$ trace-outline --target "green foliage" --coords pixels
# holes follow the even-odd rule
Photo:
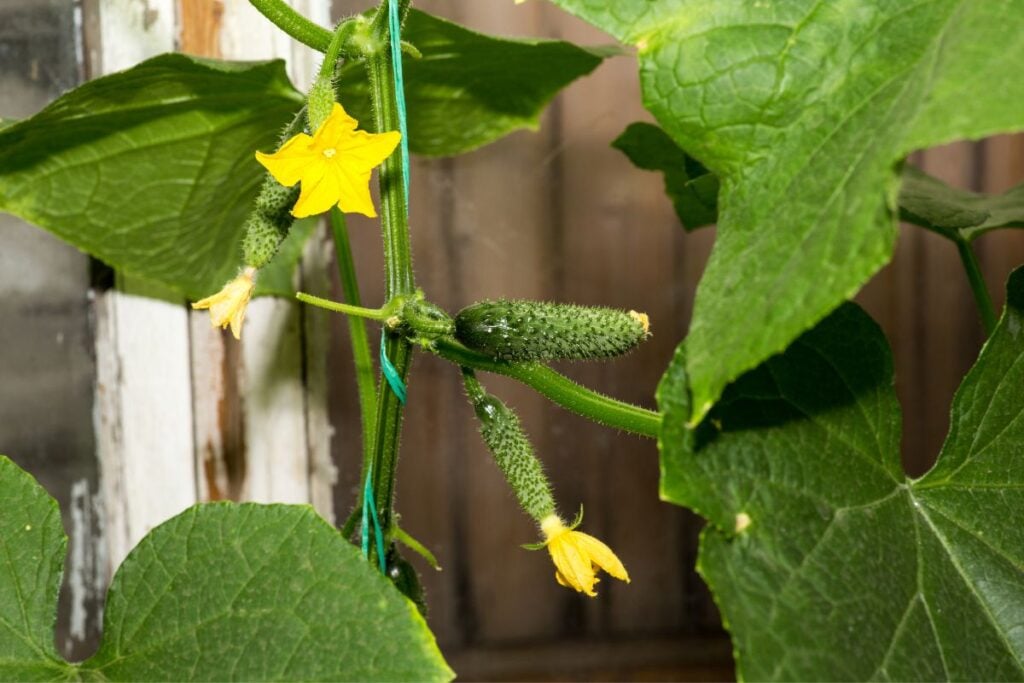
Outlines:
[[[498,300],[478,302],[460,311],[455,318],[455,337],[469,348],[505,361],[564,360],[579,360],[614,357],[628,352],[648,337],[647,318],[643,314],[608,308],[522,300]]]
[[[151,531],[127,557],[110,586],[104,617],[104,638],[97,655],[77,666],[62,661],[53,648],[53,625],[66,541],[56,504],[30,476],[0,456],[0,490],[4,491],[5,511],[0,517],[0,543],[7,561],[0,565],[0,678],[7,680],[47,680],[80,678],[90,680],[448,680],[452,676],[418,610],[308,506],[215,504],[196,506]]]
[[[904,165],[898,200],[901,219],[937,232],[953,240],[971,240],[993,229],[1009,227],[1024,227],[1024,183],[1000,195],[989,196],[954,188],[910,165]],[[698,162],[681,150],[675,142],[656,125],[645,123],[633,123],[613,142],[613,146],[624,152],[638,168],[662,172],[665,177],[665,188],[685,229],[690,230],[715,223],[717,219],[718,179]]]
[[[606,56],[618,53],[612,50],[587,50],[563,41],[503,39],[480,34],[417,10],[410,10],[403,31],[403,37],[422,53],[422,58],[404,58],[410,146],[413,153],[431,156],[451,156],[472,150],[521,128],[536,129],[541,111],[560,89],[596,68]],[[339,72],[340,98],[349,112],[360,121],[371,121],[369,87],[364,69],[359,63],[350,63]]]
[[[1010,77],[1024,60],[1024,0],[997,2],[942,0],[912,4],[882,0],[836,3],[802,0],[779,3],[724,0],[552,0],[638,48],[645,104],[669,135],[722,180],[718,239],[696,296],[686,359],[693,397],[693,422],[707,412],[727,383],[782,349],[854,292],[891,257],[894,241],[898,162],[910,151],[945,142],[1024,128],[1024,79]]]
[[[611,145],[623,152],[640,169],[663,172],[666,193],[672,201],[677,215],[687,231],[713,224],[717,221],[717,200],[719,189],[719,179],[696,160],[681,150],[675,142],[659,127],[649,123],[637,122],[630,125]]]
[[[1006,314],[954,399],[951,430],[935,468],[918,480],[908,480],[900,468],[900,412],[892,384],[891,358],[879,328],[855,306],[848,303],[773,359],[728,386],[720,403],[694,432],[684,426],[690,415],[685,354],[682,346],[662,381],[657,397],[665,416],[662,437],[662,498],[697,510],[711,521],[702,538],[698,568],[713,590],[733,638],[741,676],[750,680],[999,680],[1024,678],[1024,589],[1019,578],[1024,567],[1024,534],[1018,519],[1024,500],[1024,420],[1020,389],[1024,381],[1024,269],[1011,277]]]
[[[1024,227],[1024,182],[1001,195],[988,196],[953,188],[911,166],[904,168],[899,204],[901,212],[901,218],[940,233],[952,239],[971,240],[991,230],[1004,227]]]
[[[0,555],[5,559],[0,565],[0,680],[25,681],[54,680],[69,677],[71,667],[60,658],[54,646],[54,631],[57,597],[61,582],[62,566],[67,544],[57,504],[34,480],[5,457],[0,456],[0,488],[4,501],[0,517]]]
[[[239,64],[170,54],[153,58],[129,70],[98,79],[68,93],[28,120],[0,122],[0,208],[30,221],[118,269],[161,284],[192,300],[218,291],[241,268],[244,226],[263,174],[252,153],[275,148],[279,133],[304,101],[288,80],[281,62]],[[594,69],[608,52],[585,50],[560,41],[516,41],[486,37],[414,10],[409,17],[407,37],[421,48],[423,58],[406,60],[412,151],[433,155],[453,155],[478,147],[520,128],[535,128],[541,110],[560,88]],[[353,62],[342,73],[344,102],[361,121],[371,121],[365,68]],[[272,261],[274,286],[260,286],[256,294],[292,295],[290,280],[302,247],[294,240]],[[267,252],[264,242],[276,240],[278,232],[268,229],[250,251]]]
[[[169,286],[193,300],[215,292],[236,274],[241,264],[242,227],[264,172],[253,157],[253,150],[273,148],[279,132],[302,105],[302,96],[291,87],[281,62],[237,64],[169,54],[156,57],[126,71],[97,79],[65,94],[36,115],[0,131],[0,208],[26,219],[117,268]]]

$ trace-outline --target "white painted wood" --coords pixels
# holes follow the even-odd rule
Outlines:
[[[310,502],[327,521],[335,522],[334,499],[334,488],[338,480],[338,472],[332,458],[331,443],[333,433],[328,410],[328,381],[327,362],[330,340],[330,312],[314,307],[303,308],[303,327],[305,343],[306,436],[309,450]],[[327,233],[326,226],[322,225],[308,243],[303,263],[301,283],[304,291],[323,297],[330,297],[330,280],[327,269],[332,266],[333,245]]]
[[[244,499],[261,502],[314,503],[327,520],[333,519],[333,485],[337,478],[330,456],[330,429],[327,419],[325,372],[328,322],[323,316],[306,317],[295,302],[267,298],[250,302],[241,343],[241,362],[238,368],[243,414],[246,480],[241,494]],[[289,38],[253,9],[247,0],[224,0],[219,49],[225,59],[256,59],[283,58],[288,60],[290,76],[301,89],[310,82],[310,75],[319,65],[319,54]],[[235,344],[234,340],[222,337],[212,341],[194,329],[193,342],[195,351],[194,364],[197,412],[236,398],[224,395],[224,382],[202,378],[222,373],[224,355],[213,348],[218,343]],[[214,433],[224,426],[206,415],[197,417],[197,452],[201,465],[200,489],[209,496],[210,476],[219,477],[224,436]],[[300,0],[292,4],[312,20],[328,25],[330,0]],[[306,275],[325,268],[327,261],[318,257],[305,266]],[[326,293],[326,284],[320,284],[317,291]]]
[[[211,325],[209,315],[204,311],[193,311],[190,315],[190,335],[192,351],[192,379],[195,447],[198,500],[207,501],[230,498],[231,486],[226,463],[229,436],[225,433],[227,417],[226,413],[230,411],[230,402],[237,399],[229,390],[226,373],[236,371],[227,363],[227,346],[221,330]]]
[[[98,302],[97,358],[97,432],[109,559],[112,571],[147,531],[196,502],[188,317],[183,304],[134,295],[130,284],[103,295]],[[104,74],[127,68],[151,56],[174,49],[175,23],[175,0],[105,0],[98,5],[102,49],[98,62]]]

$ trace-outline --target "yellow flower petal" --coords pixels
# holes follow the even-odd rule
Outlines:
[[[322,172],[316,176],[303,179],[299,198],[292,210],[292,215],[297,218],[301,218],[325,212],[337,203],[340,193],[336,170],[325,163]]]
[[[214,327],[226,328],[230,325],[233,336],[239,340],[245,316],[246,308],[254,290],[256,269],[248,266],[240,275],[225,285],[218,293],[194,303],[192,309],[210,309],[211,322]]]
[[[373,134],[362,131],[353,131],[350,135],[338,141],[337,148],[342,158],[346,160],[350,166],[359,166],[369,168],[373,168],[379,165],[391,155],[401,140],[401,134],[395,131],[378,134]]]
[[[348,169],[342,168],[338,170],[340,185],[338,206],[345,213],[360,213],[372,218],[377,216],[369,188],[370,172],[361,175],[349,174]]]
[[[299,134],[287,141],[277,152],[269,155],[257,152],[257,158],[281,185],[291,186],[301,181],[301,194],[291,213],[296,217],[304,217],[324,212],[336,204],[342,211],[376,217],[376,213],[369,190],[372,171],[393,153],[401,138],[398,132],[375,134],[356,130],[358,122],[346,113],[340,104],[335,103],[332,112],[312,137],[305,134]]]
[[[594,587],[599,581],[596,575],[596,569],[602,569],[614,577],[629,582],[629,577],[623,565],[607,545],[590,535],[570,529],[557,515],[552,515],[541,521],[541,528],[546,540],[547,548],[556,567],[556,580],[562,585],[584,593],[592,597],[597,596]]]
[[[289,187],[293,186],[300,181],[307,167],[318,159],[322,154],[313,147],[313,138],[304,133],[300,133],[283,144],[278,151],[272,154],[267,154],[257,151],[256,158],[280,184]]]
[[[591,535],[580,532],[573,532],[577,544],[583,553],[589,556],[592,563],[613,577],[629,583],[630,579],[624,566],[619,559],[609,547],[601,541]]]

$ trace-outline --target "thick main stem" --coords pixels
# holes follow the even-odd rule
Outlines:
[[[398,154],[393,154],[380,168],[381,222],[385,261],[386,287],[385,298],[389,301],[399,296],[411,294],[415,291],[407,210],[401,160]],[[386,529],[391,528],[394,484],[402,417],[402,403],[382,378],[377,406],[376,429],[372,459],[373,490],[382,526]],[[366,58],[376,133],[399,129],[394,82],[387,47],[391,38],[386,20],[388,0],[382,1],[373,24],[375,37],[383,48]],[[411,366],[412,351],[408,341],[398,336],[388,336],[385,351],[403,382]],[[364,467],[363,476],[368,475]]]
[[[976,256],[970,242],[958,238],[955,242],[975,300],[979,310],[979,314],[987,336],[991,336],[997,324],[997,317],[994,306]]]

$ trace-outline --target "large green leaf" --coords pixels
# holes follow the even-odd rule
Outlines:
[[[0,678],[7,680],[54,680],[81,676],[88,680],[247,680],[448,680],[452,676],[416,607],[308,506],[214,504],[196,506],[151,531],[127,557],[110,586],[104,616],[104,636],[98,653],[79,666],[60,661],[53,648],[53,623],[66,541],[56,504],[31,477],[0,456],[0,487],[5,503],[0,519]]]
[[[731,384],[706,420],[693,432],[685,426],[691,414],[682,346],[659,387],[659,403],[665,414],[662,438],[662,498],[695,509],[711,521],[702,538],[698,568],[711,587],[733,638],[740,673],[748,680],[985,680],[1024,679],[1024,530],[1018,517],[1024,506],[1024,308],[1024,273],[1021,269],[1010,280],[1007,312],[954,399],[951,431],[936,466],[921,479],[908,480],[900,466],[900,413],[892,382],[891,358],[881,331],[858,307],[847,303],[778,356]]]
[[[576,79],[591,72],[610,54],[618,54],[617,50],[587,50],[563,41],[537,40],[514,40],[483,35],[417,10],[410,10],[402,35],[422,53],[422,58],[404,57],[410,149],[419,155],[448,156],[470,151],[521,128],[536,129],[541,111],[557,92]],[[354,62],[340,73],[341,102],[359,121],[372,121],[365,68]]]
[[[718,240],[697,294],[687,349],[695,421],[709,409],[727,383],[782,349],[854,292],[891,257],[895,236],[896,165],[910,151],[943,142],[1024,128],[1024,79],[1014,77],[1024,65],[1024,0],[921,0],[774,1],[718,0],[552,0],[638,48],[645,103],[668,134],[722,179]]]
[[[241,263],[242,226],[263,173],[252,152],[273,146],[282,127],[303,103],[284,73],[283,62],[236,64],[170,54],[156,57],[128,70],[95,80],[62,96],[36,115],[0,131],[0,208],[30,221],[117,268],[169,286],[194,299],[216,291],[235,275]]]

